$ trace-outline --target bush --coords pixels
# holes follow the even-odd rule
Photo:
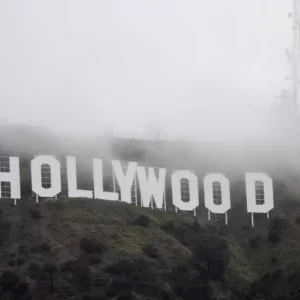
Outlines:
[[[270,230],[272,231],[269,231],[268,236],[268,241],[272,243],[279,243],[281,238],[281,236],[280,232],[274,230]]]
[[[142,249],[144,253],[148,256],[152,258],[158,258],[158,254],[159,252],[157,248],[152,244],[146,244]]]
[[[22,255],[28,255],[28,253],[25,245],[19,245],[18,248],[18,253]]]
[[[131,260],[128,258],[121,258],[106,268],[106,271],[112,275],[116,276],[124,276],[126,277],[129,276],[133,271],[134,273],[135,269],[136,266],[133,260]]]
[[[215,235],[207,235],[209,236],[204,236],[194,243],[193,248],[193,254],[192,261],[193,259],[193,264],[197,267],[198,271],[204,271],[203,266],[204,264],[209,274],[210,279],[218,281],[222,279],[229,263],[229,254],[228,245],[226,241]]]
[[[33,295],[29,292],[28,292],[24,294],[19,296],[18,299],[19,300],[32,300],[33,299]]]
[[[295,218],[294,224],[295,223],[296,224],[300,224],[300,215],[297,215]]]
[[[57,272],[57,268],[55,264],[48,262],[44,264],[43,269],[46,272],[50,274],[53,274]]]
[[[241,228],[243,230],[249,230],[252,228],[248,225],[242,225]]]
[[[21,281],[16,284],[14,292],[20,295],[22,295],[28,292],[29,288],[27,282],[23,281]]]
[[[31,210],[30,213],[31,218],[35,220],[43,218],[42,217],[42,216],[39,210]]]
[[[95,278],[93,281],[93,286],[96,287],[102,287],[102,288],[108,285],[108,283],[109,279],[105,278]]]
[[[51,249],[50,245],[48,243],[44,242],[33,246],[32,245],[31,251],[34,253],[40,253],[49,252]]]
[[[250,238],[249,243],[251,248],[255,248],[259,246],[261,239],[261,237],[259,236],[257,236],[253,238]]]
[[[1,220],[0,218],[0,245],[2,245],[2,244],[7,237],[9,236],[10,224],[6,222],[6,223]]]
[[[101,295],[95,295],[91,294],[93,295],[86,295],[82,296],[81,300],[106,300],[106,299],[103,295],[99,294]]]
[[[38,278],[40,275],[42,271],[42,267],[37,263],[31,263],[29,266],[28,270],[29,272],[29,277],[33,279]]]
[[[161,284],[163,279],[163,273],[159,270],[160,267],[158,262],[143,258],[139,257],[126,257],[118,260],[113,263],[104,269],[104,272],[108,273],[113,279],[109,285],[106,295],[110,298],[118,296],[122,293],[127,292],[134,292],[155,299],[160,299]]]
[[[277,243],[280,242],[281,238],[282,235],[286,225],[286,223],[285,219],[278,217],[272,218],[269,230],[268,237],[269,242],[273,243]]]
[[[17,260],[17,264],[20,266],[24,264],[25,262],[26,261],[24,257],[19,257]]]
[[[278,262],[278,261],[277,257],[272,257],[271,259],[271,263],[274,264]]]
[[[67,260],[69,261],[65,261],[64,264],[63,262],[60,268],[60,271],[64,273],[65,272],[73,272],[74,267],[73,266],[75,263],[75,261],[71,260]]]
[[[133,300],[137,298],[133,296],[131,292],[126,292],[128,293],[123,293],[116,299],[119,300]]]
[[[44,264],[43,268],[44,272],[46,272],[48,275],[48,277],[50,281],[50,291],[51,293],[54,289],[54,275],[57,271],[57,266],[55,264],[48,262]]]
[[[30,272],[39,272],[43,269],[42,268],[38,263],[30,263],[29,268],[28,268]]]
[[[91,254],[96,253],[102,253],[104,252],[106,247],[105,246],[104,244],[93,239],[83,238],[82,238],[80,242],[80,248],[86,252]]]
[[[64,263],[61,267],[61,271],[64,272],[71,272],[73,276],[72,281],[76,284],[78,288],[86,291],[89,289],[91,282],[91,275],[90,271],[89,266],[85,261],[81,260],[69,260]]]
[[[147,216],[143,215],[141,215],[135,219],[132,223],[134,225],[145,227],[149,227],[150,223],[151,223],[151,219]]]
[[[19,277],[14,273],[10,271],[4,271],[1,276],[0,279],[0,286],[2,287],[3,291],[8,291],[6,290],[13,291],[14,291],[15,287],[19,280]]]
[[[107,297],[112,298],[110,297],[114,297],[119,294],[124,292],[128,292],[132,290],[132,287],[133,283],[129,278],[116,276],[117,277],[114,277],[110,283],[106,292]]]
[[[8,263],[8,265],[13,267],[14,266],[16,265],[16,260],[14,259],[10,259]]]
[[[190,247],[193,245],[194,241],[198,239],[199,235],[201,235],[201,231],[202,229],[200,225],[195,224],[195,221],[193,224],[185,223],[176,223],[173,221],[169,221],[164,224],[161,227],[162,230],[176,238],[180,243],[186,247]],[[216,231],[216,228],[212,229]]]
[[[173,220],[169,220],[171,221],[168,221],[165,223],[161,225],[161,229],[167,232],[169,232],[175,229],[175,225]]]
[[[89,257],[89,261],[90,265],[95,265],[101,263],[102,261],[101,257],[94,255],[93,255]]]
[[[110,265],[105,268],[105,271],[111,275],[116,276],[127,278],[131,277],[132,278],[141,280],[141,278],[151,276],[154,270],[154,266],[158,267],[158,265],[156,261],[150,262],[150,261],[140,257],[136,258],[125,257],[116,261]]]

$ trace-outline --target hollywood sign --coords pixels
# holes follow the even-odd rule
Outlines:
[[[103,184],[103,164],[102,159],[93,159],[93,190],[88,190],[78,189],[77,182],[77,177],[76,158],[68,156],[66,159],[67,165],[67,176],[68,198],[91,198],[114,201],[122,201],[128,203],[132,203],[132,188],[136,183],[137,179],[140,186],[141,206],[146,207],[153,207],[153,202],[158,209],[166,209],[165,190],[166,172],[166,168],[159,168],[157,172],[151,167],[138,166],[138,162],[128,162],[127,169],[124,173],[120,160],[111,160],[113,173],[114,187],[114,192],[105,191]],[[38,197],[56,197],[62,192],[61,177],[61,170],[60,161],[53,156],[41,155],[31,159],[31,175],[32,191],[36,194],[38,203]],[[269,215],[270,210],[274,209],[273,184],[272,178],[264,173],[245,173],[247,212],[251,213],[253,226],[253,213],[263,213]],[[191,170],[177,170],[171,175],[172,197],[172,202],[176,210],[189,211],[195,211],[199,204],[198,178]],[[216,173],[210,173],[203,178],[204,194],[204,204],[209,213],[220,214],[225,214],[227,223],[227,212],[231,209],[230,188],[230,183],[228,179],[224,174]],[[16,199],[21,199],[20,176],[19,157],[3,157],[4,161],[0,162],[0,170],[1,198],[7,198]],[[5,196],[3,186],[9,186],[9,194]],[[185,188],[188,195],[188,199],[183,199],[183,189]],[[115,189],[116,184],[118,184],[120,195]],[[49,182],[45,185],[45,179]],[[185,186],[181,183],[185,182]]]

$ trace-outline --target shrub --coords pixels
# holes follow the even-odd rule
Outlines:
[[[282,277],[283,271],[282,269],[276,269],[271,275],[272,279],[274,282],[278,280]]]
[[[0,244],[1,246],[4,241],[9,235],[10,224],[6,222],[6,223],[1,220],[0,221]]]
[[[278,262],[278,261],[277,257],[272,257],[271,259],[271,263],[274,264]]]
[[[241,228],[243,230],[249,230],[252,228],[248,225],[242,225]]]
[[[151,220],[148,216],[142,215],[138,216],[132,223],[134,225],[145,227],[149,227],[149,226],[151,222]]]
[[[33,299],[33,295],[29,292],[28,292],[24,294],[19,296],[18,299],[19,300],[32,300]]]
[[[106,299],[103,295],[99,294],[101,295],[95,295],[91,294],[93,295],[86,295],[82,296],[81,300],[106,300]]]
[[[29,277],[33,279],[38,278],[42,271],[42,267],[37,263],[31,263],[29,266],[28,270],[29,272]]]
[[[133,300],[137,298],[133,296],[131,292],[126,292],[128,293],[123,293],[116,299],[119,300]]]
[[[30,263],[29,267],[29,271],[38,272],[42,270],[42,267],[37,263]]]
[[[20,266],[24,264],[25,262],[26,261],[24,257],[19,257],[17,260],[17,264]]]
[[[48,262],[44,264],[43,268],[44,272],[46,272],[48,275],[50,282],[50,291],[51,293],[54,289],[54,275],[57,271],[57,268],[55,264]]]
[[[64,272],[71,272],[73,276],[72,280],[75,282],[78,288],[87,291],[89,288],[91,281],[91,274],[89,268],[89,266],[85,261],[81,260],[69,260],[64,263],[61,267],[61,271]]]
[[[42,217],[42,216],[39,210],[31,210],[30,213],[31,218],[35,220],[43,218]]]
[[[57,272],[57,268],[55,264],[48,262],[46,263],[45,263],[43,267],[44,271],[50,274],[53,274]]]
[[[193,262],[195,266],[197,266],[198,270],[203,270],[203,264],[205,264],[210,278],[217,281],[222,279],[225,272],[229,263],[229,254],[228,245],[226,241],[217,236],[213,235],[204,236],[194,243],[193,248]]]
[[[121,258],[106,268],[106,271],[111,274],[113,275],[122,276],[129,276],[135,269],[135,265],[134,261],[133,261],[128,258]]]
[[[133,283],[131,281],[129,278],[116,276],[117,277],[114,277],[108,287],[106,294],[108,298],[114,297],[119,294],[125,292],[129,292],[132,288]]]
[[[101,263],[102,261],[101,257],[94,255],[93,255],[89,257],[89,261],[90,265],[95,265]]]
[[[73,270],[73,265],[75,262],[76,261],[69,260],[67,261],[66,261],[63,263],[62,264],[60,268],[60,271],[63,272],[72,272]]]
[[[296,224],[300,224],[300,215],[297,215],[295,218],[294,224],[295,223]]]
[[[220,225],[219,229],[219,233],[221,236],[225,236],[228,235],[229,232],[228,227],[227,225]]]
[[[192,246],[194,241],[197,240],[198,236],[201,229],[200,225],[184,223],[176,223],[173,221],[169,221],[164,224],[161,227],[162,230],[176,238],[180,243],[186,247],[190,247]]]
[[[286,221],[282,218],[278,217],[276,217],[271,220],[268,236],[268,238],[269,242],[273,243],[277,243],[280,242],[281,238],[282,235],[286,225]]]
[[[19,245],[18,248],[18,253],[23,255],[27,255],[28,253],[25,245]]]
[[[15,266],[16,264],[16,260],[14,259],[10,259],[8,263],[9,266]]]
[[[2,287],[3,291],[9,290],[10,291],[14,291],[15,287],[19,280],[19,277],[14,273],[10,271],[4,271],[1,276],[0,279],[0,286]]]
[[[103,278],[95,278],[93,281],[93,286],[96,287],[103,287],[107,286],[109,279]]]
[[[14,292],[20,295],[27,293],[29,289],[27,282],[23,281],[21,281],[16,284]]]
[[[276,243],[280,242],[281,235],[280,232],[274,230],[270,230],[268,234],[268,241],[272,243]]]
[[[44,242],[43,243],[37,244],[33,246],[32,245],[31,251],[34,253],[40,253],[49,252],[51,249],[50,245],[48,243]]]
[[[80,248],[86,252],[91,254],[96,253],[103,253],[106,247],[104,246],[106,245],[93,239],[86,238],[82,238],[80,242]]]
[[[255,248],[259,246],[261,238],[260,236],[255,236],[257,237],[250,238],[249,243],[251,248]]]
[[[159,252],[157,248],[152,244],[146,244],[142,249],[144,253],[148,256],[152,258],[158,258],[158,254]]]
[[[161,225],[161,229],[167,232],[169,232],[175,229],[175,225],[173,220],[171,220]]]
[[[154,271],[154,266],[158,267],[158,263],[154,261],[152,262],[146,259],[140,257],[136,258],[124,257],[114,262],[110,265],[105,268],[105,271],[111,275],[116,276],[118,276],[128,278],[130,277],[134,279],[134,280],[143,278],[151,276]]]
[[[127,292],[135,292],[142,295],[147,296],[149,298],[153,297],[153,299],[160,299],[161,284],[163,279],[163,274],[158,270],[159,266],[158,262],[143,258],[139,257],[126,257],[118,260],[113,263],[109,266],[104,269],[104,272],[108,273],[113,279],[109,285],[106,295],[110,298],[118,296],[122,293]]]

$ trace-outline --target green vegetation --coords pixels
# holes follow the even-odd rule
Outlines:
[[[241,155],[237,147],[225,149],[223,144],[219,147],[180,142],[157,142],[115,139],[109,147],[101,147],[102,141],[86,143],[61,140],[52,136],[50,140],[43,132],[36,132],[16,127],[0,131],[2,154],[20,156],[22,198],[15,207],[10,200],[1,200],[0,221],[0,299],[7,300],[128,300],[132,299],[141,300],[226,300],[246,299],[251,300],[295,300],[300,298],[300,265],[298,260],[300,247],[300,225],[299,175],[283,156],[277,156],[270,149],[282,149],[277,145],[265,151],[255,145],[255,149]],[[195,171],[200,179],[207,171],[214,170],[226,173],[231,182],[232,208],[228,215],[229,225],[224,227],[224,219],[221,215],[215,223],[208,223],[200,186],[200,206],[197,210],[197,219],[190,213],[175,213],[171,201],[170,181],[166,185],[167,212],[118,202],[77,199],[61,199],[51,202],[42,200],[37,204],[31,196],[30,160],[34,154],[52,153],[59,159],[64,170],[65,154],[78,156],[78,188],[92,188],[90,165],[81,162],[83,158],[101,157],[105,160],[116,159],[138,161],[141,165],[166,167],[170,173],[173,169],[189,168]],[[275,208],[269,220],[265,215],[255,215],[255,227],[251,228],[251,220],[246,208],[243,173],[258,167],[272,175],[274,180]],[[112,191],[111,169],[104,167],[106,177],[104,188]],[[67,193],[64,185],[62,195]],[[67,181],[63,172],[62,181]]]
[[[8,200],[3,202],[0,223],[6,224],[0,251],[0,291],[1,299],[171,299],[263,299],[297,299],[300,295],[299,267],[298,258],[300,231],[299,225],[295,223],[293,218],[274,217],[253,228],[235,227],[235,231],[223,225],[210,225],[202,219],[196,219],[190,214],[174,213],[148,209],[122,203],[81,199],[71,200],[66,199],[53,202],[44,202],[38,203],[23,201],[17,206],[13,206]]]

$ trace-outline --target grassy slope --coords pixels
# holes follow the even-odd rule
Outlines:
[[[193,223],[194,219],[192,215],[180,213],[174,213],[148,209],[122,203],[114,203],[107,201],[83,200],[65,200],[54,202],[29,203],[23,202],[16,206],[11,205],[11,201],[5,201],[1,204],[2,220],[10,224],[10,229],[4,232],[5,236],[3,243],[0,247],[0,270],[7,270],[9,262],[20,257],[24,257],[26,262],[19,266],[8,267],[25,277],[30,262],[36,262],[55,261],[58,265],[68,260],[79,258],[82,253],[79,246],[82,237],[90,237],[103,242],[107,245],[107,250],[104,254],[101,266],[95,265],[91,267],[91,272],[97,274],[99,270],[120,258],[127,255],[144,255],[142,249],[145,244],[154,244],[159,250],[159,257],[163,258],[161,264],[171,265],[179,262],[191,255],[191,251],[176,238],[162,230],[161,226],[171,220],[181,225]],[[256,280],[265,273],[269,273],[279,268],[290,273],[298,270],[298,255],[300,244],[300,225],[288,222],[282,234],[282,241],[276,244],[269,243],[267,238],[269,221],[267,220],[253,228],[243,228],[235,225],[235,230],[231,230],[229,225],[222,234],[229,244],[230,260],[229,267],[225,275],[226,282],[225,286],[219,283],[213,283],[215,295],[219,297],[230,296],[231,289],[243,291],[248,288],[250,283]],[[51,247],[51,251],[44,253],[35,253],[31,250],[32,246],[46,241]],[[141,215],[147,215],[151,220],[150,226],[133,226],[131,222]],[[260,241],[258,247],[250,247],[249,239],[260,235]],[[43,216],[39,219],[32,219],[31,212],[38,210]],[[26,254],[19,253],[20,245],[26,248]],[[276,263],[270,262],[273,257],[277,259]],[[199,220],[203,224],[206,220]]]
[[[7,202],[2,204],[2,212],[3,220],[11,225],[8,236],[0,249],[1,253],[2,269],[7,269],[7,262],[14,257],[19,257],[18,246],[23,245],[28,249],[29,256],[26,261],[38,261],[53,260],[57,263],[62,263],[68,260],[78,258],[80,254],[79,244],[82,237],[91,237],[104,242],[108,248],[104,255],[101,266],[107,265],[125,255],[143,255],[142,246],[152,243],[159,249],[159,256],[164,258],[164,263],[174,264],[191,255],[190,250],[174,237],[167,233],[159,227],[171,220],[180,224],[192,224],[194,218],[188,214],[166,212],[137,207],[122,203],[113,203],[106,201],[82,200],[63,200],[58,202],[24,203],[15,207]],[[231,286],[235,288],[245,287],[256,278],[257,273],[251,269],[249,262],[243,249],[234,237],[227,233],[225,237],[228,241],[231,255],[230,262],[226,277]],[[45,254],[33,253],[29,250],[33,245],[44,241],[51,245],[51,251]],[[149,227],[133,226],[131,222],[141,215],[147,215],[152,221]],[[38,210],[43,215],[41,219],[33,220],[30,215],[31,210]],[[18,267],[14,266],[13,270],[26,274],[27,264]],[[221,287],[216,286],[216,291]]]

